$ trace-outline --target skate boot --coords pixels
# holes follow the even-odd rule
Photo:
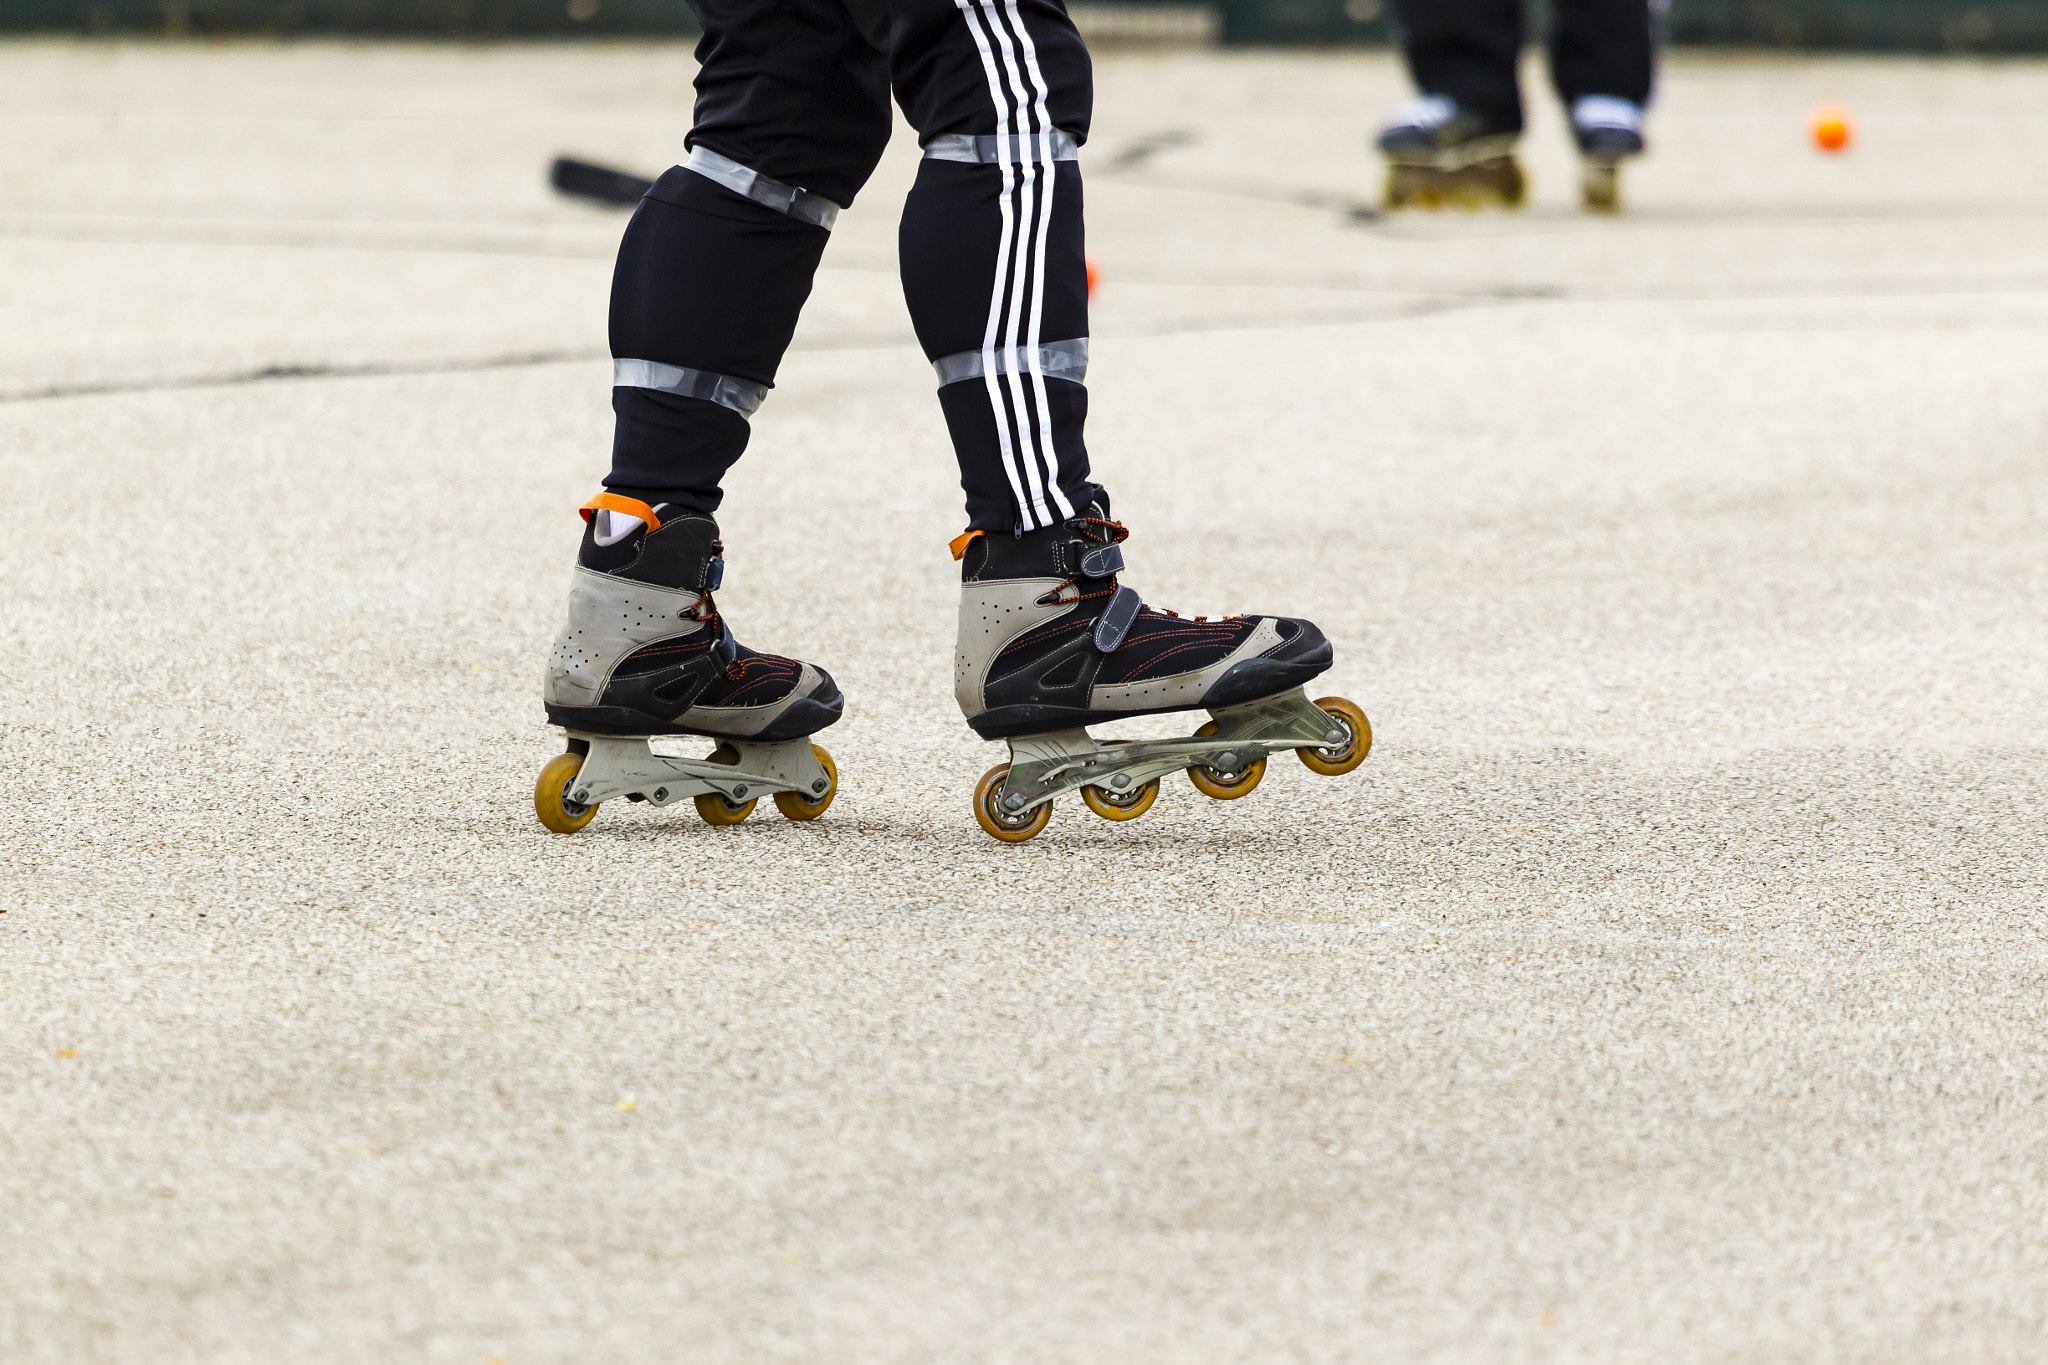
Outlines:
[[[1136,591],[1119,583],[1126,530],[1097,503],[1083,517],[1018,536],[969,532],[952,545],[962,564],[962,600],[956,663],[956,696],[969,723],[984,739],[1008,739],[1011,760],[985,773],[974,794],[975,817],[986,832],[1004,842],[1022,842],[1046,828],[1055,796],[1078,790],[1089,809],[1109,820],[1130,820],[1151,808],[1166,773],[1184,769],[1197,789],[1218,800],[1237,799],[1259,785],[1269,754],[1293,749],[1314,772],[1335,777],[1355,769],[1371,749],[1371,728],[1359,707],[1339,697],[1310,702],[1302,688],[1332,664],[1332,646],[1315,626],[1305,620],[1266,616],[1188,617],[1144,605]],[[1212,718],[1190,738],[1136,741],[1096,740],[1085,727],[1133,716],[1206,709]]]
[[[544,692],[548,720],[567,731],[568,750],[545,766],[535,788],[535,809],[544,827],[571,834],[588,825],[602,802],[617,797],[663,805],[688,795],[707,824],[726,825],[745,820],[760,796],[772,794],[779,810],[793,821],[821,816],[836,794],[836,769],[829,755],[806,738],[841,718],[842,697],[829,675],[814,665],[738,645],[711,598],[723,577],[722,545],[711,517],[683,514],[664,520],[664,508],[605,493],[582,509],[586,527],[573,577],[569,618],[550,655]],[[655,753],[650,740],[701,735],[721,741],[707,758],[697,759]]]
[[[1646,146],[1641,132],[1642,108],[1630,100],[1609,96],[1582,96],[1573,103],[1571,114],[1573,133],[1582,157],[1582,203],[1589,212],[1617,212],[1620,206],[1619,165],[1624,159],[1641,154]]]
[[[1513,153],[1519,133],[1491,126],[1482,114],[1461,108],[1446,95],[1425,95],[1401,107],[1376,142],[1388,163],[1384,203],[1389,210],[1414,207],[1432,210],[1447,207],[1475,210],[1492,207],[1519,207],[1525,199],[1526,181]]]

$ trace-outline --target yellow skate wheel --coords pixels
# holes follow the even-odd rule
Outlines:
[[[1193,765],[1186,770],[1192,784],[1205,795],[1217,800],[1234,800],[1247,795],[1258,786],[1266,771],[1267,760],[1262,757],[1234,773],[1224,773],[1204,765]],[[1198,729],[1195,738],[1205,738],[1217,733],[1218,725],[1211,720]]]
[[[1587,160],[1582,169],[1582,204],[1588,212],[1614,213],[1620,210],[1618,167],[1613,161]]]
[[[781,791],[774,794],[774,802],[779,811],[788,819],[796,821],[809,821],[823,814],[836,796],[837,784],[836,766],[829,753],[820,746],[812,743],[811,750],[825,771],[828,781],[824,792],[814,800],[807,800],[803,794],[795,791]]]
[[[1403,168],[1391,164],[1387,167],[1383,190],[1383,205],[1389,211],[1411,207],[1414,202],[1408,178],[1403,173]]]
[[[1303,747],[1295,751],[1305,766],[1315,773],[1326,776],[1339,776],[1351,772],[1363,762],[1372,747],[1372,730],[1367,717],[1355,703],[1339,697],[1326,697],[1313,703],[1342,726],[1347,734],[1339,743],[1324,747]]]
[[[731,803],[721,794],[714,792],[695,796],[694,802],[698,815],[708,824],[716,826],[734,825],[744,821],[753,810],[758,798],[750,799],[738,804]],[[708,758],[708,762],[725,766],[737,766],[740,760],[738,752],[729,745],[720,744]]]
[[[583,755],[571,751],[556,756],[545,765],[536,782],[534,793],[534,804],[537,817],[547,830],[562,834],[573,834],[585,828],[595,817],[600,803],[584,805],[572,801],[569,796],[583,763]]]
[[[1397,163],[1389,163],[1384,190],[1384,204],[1389,211],[1410,208],[1433,210],[1442,208],[1442,174],[1431,167]]]
[[[1527,199],[1527,180],[1517,161],[1510,157],[1500,180],[1501,202],[1509,209],[1521,208]]]
[[[1159,793],[1160,782],[1155,779],[1142,786],[1120,793],[1092,785],[1082,787],[1081,794],[1086,805],[1098,816],[1113,821],[1123,821],[1137,818],[1151,808]]]
[[[1048,801],[1019,816],[1010,816],[1001,810],[1000,802],[1004,794],[1004,782],[1010,769],[1008,764],[992,767],[980,780],[974,793],[974,810],[977,821],[986,833],[998,840],[1009,843],[1020,843],[1035,837],[1048,825],[1052,811],[1052,803]]]

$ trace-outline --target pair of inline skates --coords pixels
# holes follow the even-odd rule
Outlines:
[[[1333,776],[1352,772],[1371,750],[1371,727],[1359,706],[1339,697],[1310,701],[1302,688],[1332,663],[1331,644],[1310,621],[1272,616],[1187,617],[1150,607],[1121,578],[1126,530],[1098,504],[1063,524],[1015,535],[968,532],[951,546],[963,569],[955,695],[971,727],[986,740],[1007,739],[1011,759],[984,774],[972,798],[977,823],[998,841],[1022,843],[1047,827],[1055,798],[1077,791],[1089,809],[1108,820],[1132,820],[1153,806],[1165,775],[1183,769],[1198,790],[1221,801],[1246,796],[1261,782],[1270,755],[1292,749],[1313,772]],[[548,719],[568,734],[568,750],[545,766],[535,787],[535,811],[548,830],[574,834],[615,797],[663,805],[689,797],[706,823],[735,825],[768,795],[786,818],[803,821],[821,816],[838,793],[837,767],[812,736],[841,717],[844,701],[829,674],[809,662],[757,652],[737,642],[712,597],[723,578],[722,546],[713,520],[605,493],[587,505],[567,624],[551,653],[544,693]],[[1186,739],[1096,740],[1086,726],[1131,717],[1201,709],[1211,718]],[[718,742],[703,759],[656,753],[651,743],[698,735]]]
[[[1425,95],[1401,107],[1377,142],[1388,164],[1384,202],[1389,209],[1519,207],[1526,199],[1527,181],[1514,153],[1520,130],[1502,126],[1479,111],[1463,108],[1446,95]],[[1644,151],[1641,108],[1629,100],[1606,96],[1582,96],[1571,105],[1572,128],[1581,156],[1581,196],[1584,207],[1593,212],[1615,212],[1620,206],[1619,169],[1623,161]]]

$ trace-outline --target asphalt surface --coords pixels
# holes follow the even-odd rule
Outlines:
[[[0,54],[0,1106],[0,1357],[12,1362],[1160,1361],[2025,1361],[2048,1333],[2048,915],[2048,388],[2048,65],[1678,57],[1618,220],[1579,215],[1556,105],[1532,70],[1534,204],[1520,215],[1378,218],[1366,134],[1406,90],[1388,55],[1109,55],[1085,170],[1098,261],[1089,443],[1132,534],[1129,580],[1162,606],[1309,615],[1337,644],[1329,686],[1367,708],[1379,746],[1349,779],[1278,760],[1253,798],[1219,805],[1174,780],[1146,818],[1113,825],[1066,801],[1036,843],[1001,847],[974,826],[967,794],[1001,752],[963,727],[949,695],[958,489],[894,276],[894,217],[915,158],[906,137],[839,228],[795,348],[729,489],[727,614],[747,642],[821,661],[846,690],[837,804],[813,825],[609,806],[577,837],[542,832],[528,791],[558,743],[536,695],[586,498],[609,452],[603,308],[620,215],[551,200],[540,177],[561,150],[653,171],[679,158],[690,95],[685,47],[12,44]],[[1806,109],[1847,102],[1860,140],[1831,160],[1803,142]]]

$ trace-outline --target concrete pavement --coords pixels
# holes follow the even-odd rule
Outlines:
[[[974,740],[949,696],[958,489],[894,276],[894,215],[915,160],[906,136],[839,228],[797,344],[729,488],[725,609],[746,641],[823,661],[846,689],[838,803],[814,825],[610,806],[578,837],[544,834],[527,804],[534,772],[559,747],[535,696],[577,529],[608,450],[603,306],[620,217],[548,199],[540,170],[560,150],[656,170],[679,156],[691,71],[685,47],[32,44],[0,46],[0,749],[9,770],[0,851],[0,1356],[12,1362],[347,1361],[2028,1360],[2048,1327],[2043,908],[2048,882],[2048,427],[2041,368],[2048,309],[2048,65],[1677,57],[1619,220],[1578,216],[1555,103],[1537,94],[1532,208],[1517,216],[1376,219],[1365,135],[1404,88],[1387,54],[1107,56],[1085,173],[1102,286],[1093,333],[1090,446],[1130,525],[1131,582],[1166,607],[1298,612],[1337,642],[1330,688],[1365,705],[1379,746],[1347,780],[1278,761],[1252,799],[1220,805],[1171,780],[1150,815],[1113,825],[1066,801],[1037,842],[1004,848],[979,833],[966,798],[1001,749]],[[1800,118],[1823,97],[1857,111],[1860,145],[1831,161],[1804,146]]]

